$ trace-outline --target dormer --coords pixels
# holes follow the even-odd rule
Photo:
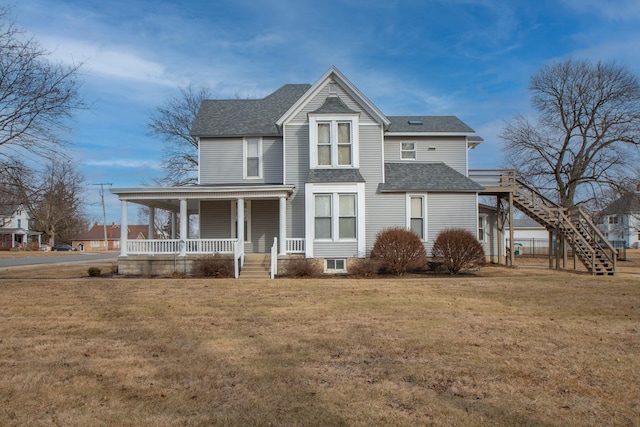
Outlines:
[[[332,93],[331,88],[333,81],[330,85],[330,93],[321,107],[312,112],[308,113],[309,129],[309,136],[310,168],[359,168],[359,119],[360,113],[349,108],[336,93]]]

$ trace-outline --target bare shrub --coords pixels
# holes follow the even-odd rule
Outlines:
[[[485,254],[482,245],[472,233],[464,229],[454,228],[445,230],[439,233],[432,248],[432,255],[439,260],[450,274],[456,274],[463,269],[473,268],[484,264],[485,260]]]
[[[350,276],[357,278],[372,278],[377,276],[379,270],[379,266],[377,262],[370,258],[358,258],[353,261],[349,266],[348,272]]]
[[[193,275],[199,277],[206,277],[227,278],[234,277],[234,264],[232,258],[219,254],[212,255],[214,256],[208,255],[195,259],[193,265]]]
[[[398,276],[402,276],[408,271],[422,268],[426,263],[427,259],[425,249],[419,236],[411,231],[401,227],[384,229],[378,233],[371,254],[371,258],[380,265],[381,270],[387,271]]]
[[[98,267],[89,267],[88,270],[88,275],[91,277],[100,277],[101,275],[101,269]]]
[[[316,260],[308,258],[295,258],[287,261],[285,265],[285,276],[289,277],[300,278],[308,278],[319,277],[322,273],[322,268]]]

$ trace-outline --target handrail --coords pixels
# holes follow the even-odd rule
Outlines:
[[[278,242],[277,237],[274,237],[274,241],[273,244],[271,248],[270,267],[270,279],[274,279],[275,275],[277,275],[277,254]]]

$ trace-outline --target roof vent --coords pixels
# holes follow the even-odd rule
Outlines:
[[[414,119],[410,119],[409,121],[408,119],[408,124],[411,125],[421,125],[423,124],[422,120]]]

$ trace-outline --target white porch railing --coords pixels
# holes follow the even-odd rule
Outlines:
[[[287,238],[286,241],[286,253],[305,253],[305,239],[303,238]]]
[[[229,254],[233,254],[237,246],[237,239],[190,239],[183,241],[176,239],[166,239],[162,240],[127,240],[127,254],[136,255],[155,255],[178,254],[182,252],[181,244],[184,244],[184,254],[213,254],[218,253]]]

